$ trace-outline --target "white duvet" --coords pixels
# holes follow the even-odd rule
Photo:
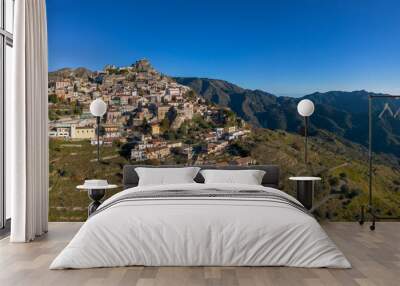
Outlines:
[[[51,264],[50,269],[106,267],[135,265],[156,266],[280,266],[350,268],[350,264],[344,256],[313,217],[292,206],[264,200],[240,198],[194,198],[181,199],[173,198],[156,198],[147,200],[119,202],[89,218],[72,240]],[[281,195],[297,202],[294,198],[278,190],[261,186],[230,184],[183,184],[175,185],[137,187],[126,190],[115,195],[104,202],[101,207],[131,192],[174,190],[202,190],[212,188],[223,190],[263,190]]]

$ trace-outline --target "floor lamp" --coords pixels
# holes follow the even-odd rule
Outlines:
[[[100,137],[100,127],[101,117],[105,114],[107,110],[107,105],[102,99],[98,98],[92,102],[90,106],[90,111],[92,115],[96,117],[97,129],[97,161],[100,162],[100,141],[99,143]]]
[[[308,99],[304,99],[299,102],[297,106],[297,110],[300,115],[304,117],[305,131],[305,146],[304,159],[306,165],[308,162],[307,154],[308,144],[308,130],[309,118],[313,113],[315,109],[314,105],[312,101]]]

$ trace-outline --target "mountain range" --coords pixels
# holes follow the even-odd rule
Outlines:
[[[311,135],[316,134],[318,129],[330,131],[344,138],[368,147],[368,110],[369,96],[388,96],[388,94],[371,93],[364,90],[348,92],[342,91],[331,91],[323,93],[317,92],[298,98],[276,96],[266,91],[245,89],[223,80],[191,77],[176,77],[175,80],[179,83],[189,86],[202,96],[218,105],[228,106],[241,117],[256,127],[261,127],[275,130],[280,129],[292,132],[299,132],[303,125],[303,119],[297,112],[297,103],[303,99],[311,99],[315,105],[315,111],[310,119]],[[373,148],[375,152],[389,153],[400,156],[400,115],[395,115],[400,107],[400,100],[388,99],[373,99],[372,106]]]

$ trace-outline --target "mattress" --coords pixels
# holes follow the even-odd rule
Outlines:
[[[350,264],[319,224],[296,199],[277,189],[260,186],[235,184],[192,184],[135,187],[123,191],[106,200],[99,208],[84,224],[72,240],[51,264],[50,269],[110,267],[141,265],[148,266],[276,266],[311,267],[350,268]]]

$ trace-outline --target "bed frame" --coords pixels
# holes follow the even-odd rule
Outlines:
[[[280,170],[279,166],[275,165],[262,165],[240,166],[221,166],[199,165],[200,169],[207,169],[230,170],[245,170],[254,169],[267,171],[263,178],[262,183],[263,186],[275,188],[279,189],[279,182]],[[125,189],[135,187],[138,185],[139,178],[135,170],[136,167],[167,168],[171,168],[184,167],[186,166],[174,165],[163,165],[159,166],[143,165],[125,165],[123,169],[123,188]],[[204,183],[204,179],[200,173],[194,179],[198,183]]]

